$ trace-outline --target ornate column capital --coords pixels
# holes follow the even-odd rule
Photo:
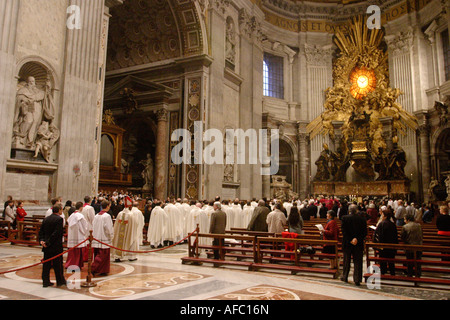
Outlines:
[[[403,54],[408,53],[411,51],[414,41],[414,30],[410,27],[409,30],[405,32],[400,32],[394,35],[390,35],[385,37],[390,53],[391,51],[394,57],[395,56]]]
[[[163,121],[167,122],[168,120],[168,113],[169,113],[167,109],[166,108],[162,108],[155,111],[155,112],[158,122]]]
[[[311,65],[325,65],[330,62],[330,64],[332,60],[331,60],[333,52],[332,46],[330,45],[322,47],[315,45],[305,44],[304,46],[304,50],[306,58],[307,63]]]
[[[243,8],[239,10],[239,21],[240,33],[249,40],[253,40],[257,45],[261,46],[262,42],[264,38],[264,35],[262,31],[261,23],[257,17],[251,15]]]
[[[223,15],[224,15],[231,2],[231,0],[210,0],[201,2],[209,2],[210,8],[214,9],[215,10],[219,13]]]

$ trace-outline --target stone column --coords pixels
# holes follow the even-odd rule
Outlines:
[[[106,30],[107,16],[104,0],[93,0],[89,1],[75,0],[69,0],[68,5],[75,5],[80,8],[81,20],[80,29],[71,29],[67,28],[66,33],[63,87],[61,91],[61,136],[59,146],[57,181],[54,195],[60,196],[64,199],[82,199],[87,195],[93,195],[95,181],[97,177],[98,147],[97,141],[101,135],[101,128],[98,124],[102,106],[102,86],[104,71],[104,56],[105,48],[101,45],[106,42],[107,36]],[[79,174],[75,174],[74,167],[79,166],[80,170]]]
[[[308,168],[309,159],[308,154],[308,135],[304,132],[297,132],[298,149],[299,169],[299,195],[301,199],[305,199],[308,195],[309,188],[308,187],[310,182]]]
[[[431,180],[431,173],[430,150],[430,126],[427,120],[423,119],[420,124],[418,130],[419,134],[420,152],[420,164],[421,162],[420,170],[420,174],[422,182],[422,186],[421,191],[423,195],[424,202],[428,202],[430,199],[429,195],[428,190]]]
[[[157,123],[156,151],[155,160],[155,169],[154,182],[155,188],[154,197],[161,200],[165,200],[167,192],[167,177],[168,145],[168,112],[166,108],[163,108],[156,111]]]
[[[10,150],[15,104],[15,94],[17,87],[17,82],[15,78],[15,63],[16,41],[17,26],[19,13],[20,0],[4,0],[0,2],[0,119],[2,119],[2,126],[0,126],[0,142],[1,146],[0,151],[0,196],[2,200],[7,196],[4,193],[5,188],[6,162],[10,155]]]

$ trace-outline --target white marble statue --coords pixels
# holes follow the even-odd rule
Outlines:
[[[24,86],[18,89],[16,96],[16,106],[13,130],[13,148],[20,148],[32,150],[35,145],[38,129],[43,120],[52,122],[55,116],[55,109],[51,92],[51,87],[50,80],[46,81],[45,89],[38,88],[34,77],[30,76]]]

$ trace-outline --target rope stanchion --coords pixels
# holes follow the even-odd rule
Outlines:
[[[81,284],[81,287],[88,288],[97,286],[96,285],[96,283],[92,281],[92,276],[93,278],[92,271],[92,245],[93,239],[92,230],[90,230],[90,234],[88,240],[89,240],[88,253],[89,254],[88,259],[88,271],[86,281]]]

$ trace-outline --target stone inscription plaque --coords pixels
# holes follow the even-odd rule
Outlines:
[[[47,202],[49,197],[48,193],[49,187],[50,177],[45,175],[24,174],[16,173],[6,173],[5,191],[7,195],[11,195],[15,200],[34,201],[42,201]]]

